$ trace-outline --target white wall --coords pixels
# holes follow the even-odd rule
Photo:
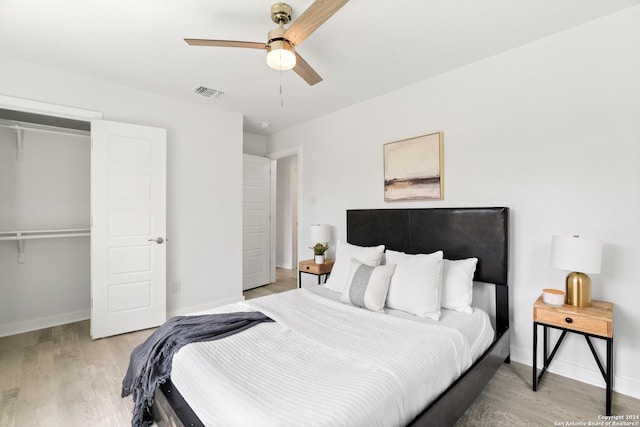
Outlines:
[[[241,115],[88,78],[28,64],[0,58],[0,94],[102,112],[104,119],[167,128],[167,272],[168,290],[173,282],[181,281],[182,293],[167,293],[167,308],[170,315],[242,299],[241,221],[242,215],[242,119]],[[4,293],[10,279],[0,272],[0,293]],[[37,310],[31,309],[27,300],[24,312],[37,317]],[[17,322],[22,319],[3,319],[3,322]],[[67,310],[63,305],[59,305],[59,311]],[[4,329],[13,327],[4,323]]]
[[[266,136],[243,132],[243,153],[262,157],[266,157],[267,144],[267,140]]]
[[[359,208],[443,207],[450,206],[507,206],[511,208],[510,286],[512,309],[512,335],[511,352],[513,360],[531,365],[532,355],[532,305],[544,287],[563,288],[565,272],[549,267],[550,236],[579,234],[604,240],[605,250],[601,275],[593,275],[593,298],[615,302],[614,389],[640,398],[640,371],[636,368],[640,353],[640,287],[637,282],[640,272],[640,190],[640,169],[637,164],[640,151],[640,7],[633,8],[439,76],[273,135],[269,140],[269,152],[302,144],[306,154],[302,173],[300,230],[317,221],[335,225],[338,238],[345,239],[345,209]],[[383,203],[382,147],[383,143],[443,130],[445,201]],[[569,336],[549,370],[602,386],[602,377],[582,336]],[[601,356],[605,354],[601,340],[595,340]],[[303,254],[307,243],[304,235],[299,253]]]

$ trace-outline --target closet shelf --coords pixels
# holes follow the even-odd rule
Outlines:
[[[31,230],[9,231],[0,231],[0,241],[6,240],[13,241],[17,241],[18,251],[18,263],[23,264],[26,262],[25,246],[25,240],[39,239],[54,238],[71,237],[90,236],[90,228],[83,228],[81,229],[66,229],[44,230]]]
[[[58,134],[73,136],[88,137],[90,136],[90,132],[85,130],[71,129],[45,125],[40,125],[15,121],[1,120],[0,118],[0,127],[12,128],[17,131],[29,131],[45,133]]]
[[[0,240],[12,240],[16,241],[34,239],[54,238],[65,237],[90,236],[90,228],[82,229],[67,229],[45,230],[34,230],[12,231],[0,231]]]

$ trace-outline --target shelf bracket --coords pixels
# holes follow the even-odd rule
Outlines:
[[[16,160],[21,161],[25,160],[24,159],[24,152],[23,135],[23,131],[20,126],[18,124],[14,125],[16,132],[17,139],[16,144],[17,142],[17,147]]]
[[[22,234],[17,232],[16,237],[18,248],[18,264],[22,264],[26,263],[25,244],[24,240],[22,238]]]

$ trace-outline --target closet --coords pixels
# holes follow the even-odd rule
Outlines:
[[[90,301],[90,123],[0,109],[0,295],[0,325],[5,325],[9,332],[34,329],[89,317]]]
[[[157,326],[166,319],[166,129],[101,120],[101,113],[0,96],[0,336],[8,335],[91,318],[91,337],[96,338]],[[6,108],[15,104],[25,108]],[[40,114],[53,110],[57,114]]]

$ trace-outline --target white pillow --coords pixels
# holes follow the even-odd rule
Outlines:
[[[472,313],[473,279],[478,259],[476,258],[469,258],[460,260],[444,260],[444,266],[443,285],[441,307],[465,313]]]
[[[350,269],[345,287],[340,301],[373,311],[382,312],[384,307],[390,280],[396,265],[384,265],[372,267],[364,264],[352,258],[350,262]]]
[[[443,252],[439,251],[429,254],[410,255],[400,252],[388,250],[386,254],[386,265],[397,264],[390,282],[386,303],[387,307],[407,312],[418,316],[431,318],[438,321],[441,313],[440,309],[442,274]]]
[[[333,291],[342,293],[344,289],[349,271],[351,258],[354,258],[366,265],[374,267],[378,265],[384,251],[384,245],[372,247],[365,247],[354,245],[338,240],[336,246],[336,250],[335,261],[331,273],[324,286]]]

